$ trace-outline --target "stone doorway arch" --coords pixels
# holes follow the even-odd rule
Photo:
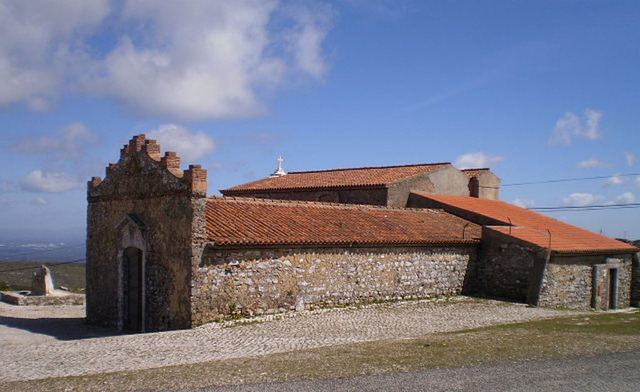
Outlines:
[[[145,233],[147,228],[135,214],[127,214],[118,226],[119,233],[118,252],[119,263],[118,302],[118,325],[119,329],[135,332],[144,332],[146,324],[146,271],[148,248],[148,244]]]

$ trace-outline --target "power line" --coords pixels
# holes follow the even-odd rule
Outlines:
[[[611,204],[599,205],[577,206],[568,206],[546,207],[536,207],[528,208],[531,210],[543,212],[570,211],[589,211],[596,210],[619,209],[631,209],[640,208],[640,203],[625,203],[623,204]]]
[[[86,259],[79,259],[77,260],[67,261],[53,264],[49,264],[48,267],[55,267],[61,265],[75,263],[79,262],[86,261]],[[37,269],[41,267],[37,266],[35,267],[26,267],[0,271],[0,273],[11,272],[21,271],[28,270]]]
[[[549,180],[533,181],[516,183],[502,184],[501,187],[513,186],[517,186],[538,184],[555,183],[564,182],[583,181],[587,180],[604,179],[614,177],[619,177],[640,176],[640,173],[625,173],[623,174],[618,174],[603,176],[582,177],[576,178],[554,179]]]

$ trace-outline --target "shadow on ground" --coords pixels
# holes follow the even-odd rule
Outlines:
[[[14,317],[0,316],[0,324],[12,328],[22,329],[34,333],[48,335],[60,340],[77,340],[111,336],[124,334],[115,329],[90,325],[86,324],[84,318],[18,318]]]

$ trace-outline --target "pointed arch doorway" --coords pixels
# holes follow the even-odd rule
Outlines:
[[[131,331],[139,332],[143,331],[144,301],[144,276],[143,251],[135,247],[129,247],[123,250],[123,295],[123,329]]]
[[[118,301],[118,311],[119,317],[118,328],[132,332],[144,332],[146,328],[146,272],[148,249],[148,243],[146,239],[147,226],[134,213],[128,213],[116,227],[119,232],[118,250],[119,264]]]

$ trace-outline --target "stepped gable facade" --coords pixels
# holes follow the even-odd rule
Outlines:
[[[121,150],[119,162],[108,165],[105,178],[93,177],[88,184],[87,235],[87,322],[136,331],[149,331],[188,328],[225,317],[271,313],[382,300],[416,298],[478,292],[518,300],[531,300],[540,305],[608,308],[625,306],[637,296],[636,249],[565,224],[547,225],[537,223],[541,216],[532,212],[508,213],[508,227],[499,211],[516,207],[490,198],[498,195],[499,181],[487,168],[461,172],[448,163],[336,170],[286,174],[280,166],[274,177],[223,191],[225,197],[207,197],[207,172],[197,164],[181,170],[180,158],[170,151],[162,155],[158,143],[138,134]],[[546,226],[552,233],[551,247],[545,247],[527,230],[542,231]],[[474,197],[470,183],[475,177],[484,189],[495,189],[484,198]],[[580,252],[571,252],[563,246],[576,246]],[[477,210],[469,200],[484,203]]]
[[[332,202],[381,205],[398,208],[405,207],[410,193],[414,192],[481,197],[495,199],[499,197],[499,178],[488,169],[475,169],[475,171],[461,171],[449,163],[435,163],[411,165],[357,168],[299,172],[291,172],[285,175],[273,176],[220,191],[222,195],[291,200],[324,201]]]

